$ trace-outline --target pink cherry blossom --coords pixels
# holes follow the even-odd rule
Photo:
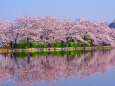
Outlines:
[[[64,19],[64,20],[49,16],[43,17],[40,16],[40,17],[25,16],[23,17],[18,17],[15,19],[9,22],[2,20],[0,20],[0,33],[1,38],[0,39],[0,43],[13,41],[14,43],[18,43],[23,41],[23,40],[27,39],[34,42],[41,43],[47,42],[48,43],[60,42],[62,41],[67,42],[67,38],[74,40],[76,42],[80,41],[83,43],[90,44],[84,39],[87,37],[88,37],[94,41],[92,42],[96,45],[101,45],[104,41],[106,44],[110,44],[111,46],[115,46],[115,32],[114,30],[109,28],[105,22],[103,23],[96,22],[88,20],[82,19],[79,21]]]

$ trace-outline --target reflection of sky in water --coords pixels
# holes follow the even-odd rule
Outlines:
[[[79,78],[67,79],[68,80],[64,79],[56,82],[49,83],[51,84],[43,83],[44,84],[38,83],[34,84],[33,86],[115,86],[115,80],[114,82],[115,78],[115,70],[113,68],[109,68],[107,72],[103,74],[97,74],[91,77],[80,80]]]
[[[41,58],[30,58],[30,62],[29,65],[24,61],[26,60],[27,62],[27,58],[23,59],[25,58],[17,58],[18,66],[19,64],[19,70],[16,66],[16,63],[14,67],[15,72],[14,76],[15,80],[17,76],[18,79],[20,75],[20,72],[22,72],[25,74],[31,74],[31,72],[25,73],[23,72],[27,72],[28,66],[33,66],[37,66],[44,72],[49,72],[50,75],[52,74],[50,73],[54,74],[56,73],[56,75],[54,75],[54,78],[55,78],[58,77],[57,81],[56,79],[53,80],[52,76],[51,76],[51,80],[49,75],[48,78],[43,78],[42,76],[41,80],[43,81],[39,81],[39,80],[34,82],[34,80],[30,86],[115,86],[115,81],[114,83],[115,77],[115,68],[114,70],[115,62],[115,50],[110,50],[112,51],[96,51],[92,53],[89,53],[89,52],[84,55],[83,54],[78,58],[77,56],[75,57],[71,60],[66,60],[67,56],[64,56],[56,58],[49,56],[48,58],[44,57],[46,58],[39,57]],[[1,86],[17,86],[18,80],[17,81],[17,82],[13,80],[10,81],[5,79],[1,82]],[[6,61],[6,59],[4,61],[3,59],[4,65],[1,62],[0,62],[0,64],[2,64],[0,67],[2,68],[2,66],[7,68],[9,67],[8,66],[12,67],[9,65],[5,66],[5,64],[9,64],[4,62]],[[65,75],[65,77],[59,78],[60,77],[57,74],[58,73],[53,70],[59,71],[59,72],[60,74]],[[62,70],[64,71],[60,71],[59,70],[58,66],[57,68],[56,65],[57,63],[59,67],[63,66]],[[89,56],[93,56],[90,60],[88,59],[84,59],[88,57],[89,59]],[[24,82],[19,85],[18,83],[18,86],[26,86],[23,84]],[[2,57],[4,60],[4,58],[8,58],[8,62],[10,61],[10,58],[6,57]],[[8,73],[9,74],[13,74],[9,70],[8,68]],[[44,80],[47,79],[47,80],[50,79],[50,83]],[[83,71],[84,78],[83,76],[81,79],[82,74]],[[71,71],[74,71],[76,74],[72,74],[73,72]],[[78,70],[74,70],[75,68],[80,69]],[[66,64],[66,68],[64,70],[64,67]],[[32,72],[35,71],[33,68]],[[11,61],[11,65],[12,63],[14,61]],[[24,70],[20,68],[25,68]],[[66,75],[66,73],[71,75]],[[2,61],[1,57],[0,56],[1,61]],[[42,64],[40,63],[42,60]],[[77,75],[76,75],[77,73],[79,74]],[[0,78],[2,79],[1,76]],[[61,62],[62,60],[62,64]],[[73,68],[72,70],[72,66]],[[71,68],[71,70],[69,69]],[[40,74],[39,72],[38,74]],[[46,64],[47,63],[49,64]],[[60,65],[62,66],[59,66]]]

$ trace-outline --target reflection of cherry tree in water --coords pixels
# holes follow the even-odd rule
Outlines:
[[[26,83],[24,84],[28,84],[36,82],[43,82],[45,81],[50,82],[63,79],[64,78],[71,78],[79,76],[82,78],[89,77],[97,73],[103,73],[107,71],[108,67],[110,67],[112,64],[114,67],[115,63],[114,65],[115,58],[114,60],[115,54],[115,50],[110,50],[112,51],[106,51],[106,53],[103,53],[103,51],[100,51],[88,52],[81,55],[75,56],[75,57],[71,59],[71,57],[66,55],[62,56],[51,56],[49,55],[45,57],[43,56],[36,58],[29,58],[31,57],[23,58],[15,58],[13,54],[9,54],[11,55],[11,57],[10,59],[8,55],[6,58],[2,56],[0,56],[0,80],[1,82],[5,80],[14,80],[18,81],[19,84]]]

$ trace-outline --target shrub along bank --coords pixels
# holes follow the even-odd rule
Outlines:
[[[61,47],[87,47],[94,46],[94,44],[90,43],[89,44],[91,45],[85,44],[83,44],[79,42],[78,43],[74,42],[70,42],[64,43],[66,42],[62,42],[58,43],[60,42],[54,43],[47,43],[49,44],[45,43],[41,44],[39,42],[39,44],[31,42],[32,43],[26,44],[28,43],[18,43],[14,44],[14,48],[25,48],[23,49],[32,48],[41,48],[54,47],[58,48]]]

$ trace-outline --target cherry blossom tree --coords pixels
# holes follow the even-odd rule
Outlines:
[[[30,17],[30,16],[24,16],[24,18],[20,18],[20,17],[18,17],[16,18],[15,23],[16,26],[15,26],[17,30],[20,30],[18,31],[19,32],[19,35],[21,33],[22,36],[21,36],[22,40],[26,39],[28,41],[29,39],[33,39],[34,40],[34,39],[37,36],[38,33],[37,32],[40,32],[37,30],[38,28],[37,28],[37,19],[33,17]],[[17,31],[16,32],[17,32]],[[19,32],[20,31],[20,32]],[[37,40],[36,41],[37,41]]]
[[[8,22],[3,20],[0,20],[1,37],[0,42],[7,42],[12,41],[13,43],[17,43],[21,42],[25,40],[29,41],[33,41],[37,43],[42,43],[46,42],[48,43],[61,42],[61,41],[65,42],[72,41],[76,42],[81,41],[82,43],[89,44],[86,40],[87,37],[92,40],[92,43],[96,45],[102,45],[103,42],[112,46],[115,46],[115,32],[114,30],[109,28],[105,22],[103,23],[95,22],[88,20],[82,19],[79,21],[64,19],[64,20],[49,16],[44,17],[40,16],[41,17],[23,16],[25,17],[18,17],[12,21]]]
[[[1,19],[0,20],[0,43],[3,47],[4,45],[4,44],[9,42],[10,39],[8,35],[8,24],[9,26],[8,22]]]

